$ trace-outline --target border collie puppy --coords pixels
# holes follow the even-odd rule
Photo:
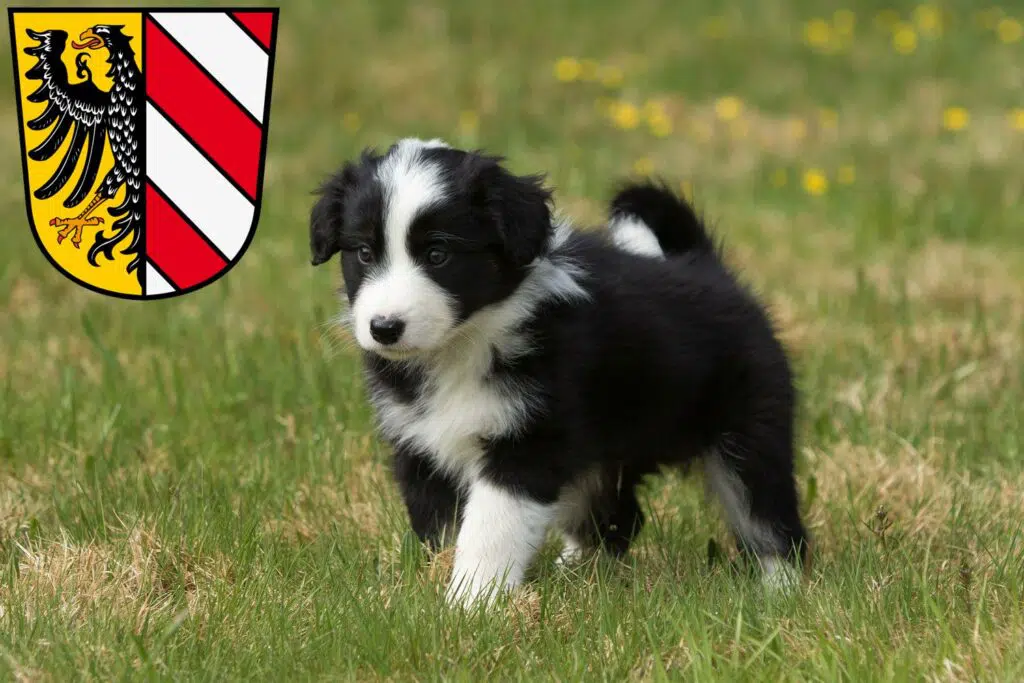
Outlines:
[[[550,528],[559,531],[565,543],[564,560],[596,546],[624,554],[645,520],[634,491],[641,479],[663,467],[702,461],[708,487],[720,501],[741,549],[758,560],[771,584],[791,583],[808,546],[794,482],[794,393],[790,365],[762,307],[725,267],[704,227],[685,201],[655,184],[627,185],[612,201],[609,231],[575,231],[551,215],[549,194],[539,176],[516,176],[503,167],[501,158],[452,148],[441,141],[409,139],[399,141],[382,154],[369,149],[323,183],[310,218],[312,264],[323,264],[339,253],[349,311],[345,319],[363,352],[368,388],[382,432],[394,448],[394,471],[416,535],[436,548],[447,534],[455,535],[455,562],[447,599],[459,603],[490,602],[500,591],[518,585]]]

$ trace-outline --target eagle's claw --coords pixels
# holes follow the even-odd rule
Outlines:
[[[84,227],[101,225],[105,222],[103,218],[98,216],[94,216],[87,218],[53,218],[50,222],[50,226],[63,226],[57,236],[57,243],[61,244],[65,238],[71,237],[71,242],[76,249],[81,247],[82,235]]]

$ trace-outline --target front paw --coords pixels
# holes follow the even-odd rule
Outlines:
[[[770,557],[760,561],[762,569],[762,582],[769,593],[785,595],[790,594],[800,586],[800,575],[798,570],[791,564],[785,560],[775,557]]]
[[[452,577],[447,588],[445,598],[448,605],[455,607],[461,607],[467,609],[480,605],[488,607],[494,604],[502,590],[508,587],[497,580],[479,580],[472,576],[458,573]]]

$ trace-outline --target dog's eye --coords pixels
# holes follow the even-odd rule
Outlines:
[[[368,265],[373,262],[373,253],[369,246],[364,246],[359,247],[357,251],[357,256],[360,263],[364,265]]]
[[[427,251],[426,256],[427,262],[432,266],[440,266],[447,262],[449,258],[449,253],[441,247],[432,247]]]

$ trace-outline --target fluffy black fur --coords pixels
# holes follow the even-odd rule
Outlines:
[[[562,248],[588,273],[582,283],[593,299],[587,304],[555,304],[538,311],[528,328],[535,339],[544,340],[533,354],[506,365],[496,358],[496,371],[527,379],[544,399],[545,409],[523,434],[489,442],[486,471],[493,479],[542,501],[555,501],[562,487],[598,462],[607,482],[622,481],[622,487],[604,486],[617,492],[595,499],[592,515],[598,525],[587,534],[622,552],[644,520],[635,497],[635,484],[664,465],[681,465],[712,451],[718,452],[746,488],[752,515],[779,530],[779,551],[802,550],[807,536],[799,517],[793,474],[794,389],[789,364],[762,308],[722,265],[704,232],[691,249],[679,251],[660,261],[632,255],[608,245],[602,236],[580,233]],[[679,227],[676,243],[691,243],[694,213],[680,201],[676,213],[662,214],[661,233]],[[624,191],[657,191],[652,185]]]

